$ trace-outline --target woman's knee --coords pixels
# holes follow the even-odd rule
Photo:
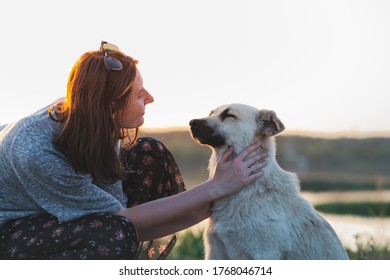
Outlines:
[[[72,238],[63,242],[60,247],[62,247],[58,253],[50,256],[50,259],[74,259],[103,260],[135,259],[138,251],[139,242],[136,230],[131,222],[126,217],[103,213],[101,214],[94,214],[86,216],[72,222],[70,229],[73,233]]]
[[[129,171],[123,181],[123,189],[128,199],[128,207],[129,207],[160,198],[172,195],[185,190],[185,185],[178,167],[173,156],[163,143],[153,138],[147,137],[143,138],[139,138],[137,144],[129,148],[124,150],[124,164]]]
[[[95,217],[97,218],[90,222],[89,226],[98,228],[102,227],[103,230],[97,230],[92,233],[88,243],[91,247],[91,251],[95,251],[95,257],[102,259],[135,259],[138,249],[139,244],[137,232],[132,222],[131,222],[126,218],[121,216],[108,214],[100,214]]]

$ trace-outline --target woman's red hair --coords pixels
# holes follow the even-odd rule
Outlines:
[[[135,79],[137,61],[121,52],[110,52],[110,56],[120,60],[123,66],[122,70],[107,71],[104,64],[104,53],[100,50],[84,53],[77,61],[70,72],[67,87],[67,95],[64,103],[59,106],[57,114],[59,122],[63,123],[63,128],[60,134],[54,139],[54,143],[65,155],[76,171],[91,174],[96,184],[109,184],[121,179],[124,173],[124,168],[119,158],[116,148],[118,141],[126,136],[126,131],[116,126],[114,114],[123,108],[126,104],[132,89],[131,85]]]

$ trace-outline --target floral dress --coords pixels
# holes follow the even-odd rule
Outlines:
[[[174,158],[167,148],[162,143],[151,138],[139,138],[136,146],[126,151],[124,155],[125,161],[130,171],[123,182],[123,188],[128,200],[127,206],[130,207],[146,202],[176,194],[185,190],[185,185],[182,177]],[[137,255],[138,259],[165,259],[176,243],[176,236],[173,234],[159,239],[141,243]],[[140,186],[135,188],[131,186]]]

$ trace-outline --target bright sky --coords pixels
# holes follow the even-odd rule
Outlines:
[[[77,58],[86,51],[99,48],[101,39],[112,42],[126,53],[138,59],[145,86],[155,98],[155,102],[146,107],[145,127],[187,126],[190,119],[204,116],[219,105],[236,102],[249,104],[260,109],[265,108],[275,110],[288,130],[323,131],[331,132],[344,131],[368,132],[390,130],[390,1],[366,0],[272,0],[217,0],[151,0],[135,1],[127,0],[93,1],[68,0],[64,1],[21,0],[2,3],[0,13],[0,125],[15,120],[33,112],[64,94],[69,71]]]

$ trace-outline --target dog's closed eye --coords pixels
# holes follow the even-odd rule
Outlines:
[[[221,113],[220,117],[221,121],[223,121],[227,118],[230,118],[237,119],[237,116],[233,115],[235,114],[230,113],[230,109],[226,109]]]

